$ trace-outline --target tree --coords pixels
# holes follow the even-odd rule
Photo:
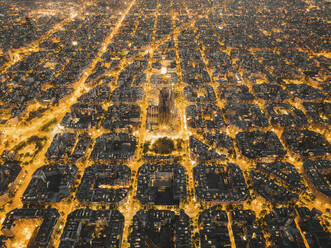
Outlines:
[[[181,139],[177,139],[177,148],[178,150],[182,150],[184,141]]]
[[[145,142],[143,148],[143,153],[147,153],[149,149],[150,144],[149,140],[148,142]]]
[[[174,144],[173,140],[170,139],[166,137],[163,137],[154,142],[153,146],[153,150],[155,153],[164,154],[170,154],[174,149]]]

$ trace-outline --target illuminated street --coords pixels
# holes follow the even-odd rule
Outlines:
[[[331,128],[331,58],[330,39],[331,29],[330,0],[122,0],[0,0],[0,248],[92,247],[153,248],[217,248],[221,247],[242,248],[284,247],[295,248],[331,248]]]

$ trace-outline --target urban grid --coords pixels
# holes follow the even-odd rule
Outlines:
[[[0,248],[311,248],[331,248],[331,243],[331,24],[331,0],[0,0]]]

